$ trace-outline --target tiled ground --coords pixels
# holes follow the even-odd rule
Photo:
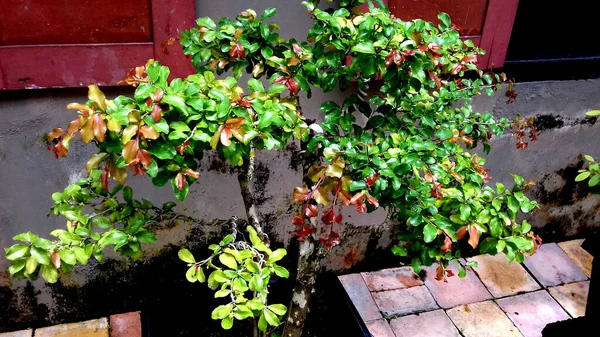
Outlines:
[[[373,337],[483,337],[492,336],[539,337],[546,324],[584,315],[591,272],[592,257],[580,247],[583,239],[557,243],[544,244],[533,257],[526,257],[524,264],[509,263],[505,256],[479,255],[466,260],[478,262],[478,267],[468,272],[466,278],[450,277],[447,283],[435,280],[435,267],[425,269],[427,275],[423,281],[408,267],[396,268],[367,273],[344,275],[339,278]],[[455,263],[449,266],[457,274]]]

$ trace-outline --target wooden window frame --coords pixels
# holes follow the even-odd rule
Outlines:
[[[95,84],[108,86],[117,84],[131,68],[145,64],[148,59],[157,59],[170,67],[172,76],[183,77],[195,72],[190,61],[185,57],[178,42],[168,45],[169,39],[178,37],[181,31],[193,27],[196,17],[194,0],[151,0],[152,42],[134,43],[69,44],[0,46],[0,90],[9,90],[66,87],[79,87]]]

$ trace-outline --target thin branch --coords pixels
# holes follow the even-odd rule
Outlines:
[[[253,176],[255,165],[255,157],[254,148],[251,147],[249,159],[245,161],[238,173],[238,179],[247,217],[249,223],[256,231],[258,235],[265,244],[269,245],[270,242],[267,234],[264,232],[259,219],[254,197],[250,182]]]

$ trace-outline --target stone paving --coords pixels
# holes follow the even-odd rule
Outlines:
[[[543,244],[535,255],[526,258],[523,264],[509,263],[504,255],[493,256],[481,255],[451,263],[449,267],[458,276],[457,263],[477,262],[477,268],[469,269],[466,278],[451,277],[445,282],[435,280],[435,267],[424,268],[426,276],[422,279],[413,273],[410,267],[393,268],[374,272],[345,275],[338,277],[373,337],[502,337],[506,336],[525,337],[541,337],[541,332],[546,324],[584,315],[591,273],[592,256],[581,248],[582,239],[558,243]]]

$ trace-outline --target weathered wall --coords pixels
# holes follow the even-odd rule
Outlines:
[[[220,224],[234,214],[243,219],[245,213],[237,182],[230,169],[210,154],[202,161],[200,181],[191,186],[189,198],[178,209],[207,222],[197,226],[178,225],[161,231],[156,244],[147,247],[143,262],[132,263],[115,260],[78,269],[60,285],[48,286],[39,281],[32,282],[8,280],[6,272],[0,272],[0,309],[0,330],[99,316],[112,312],[136,310],[150,306],[160,307],[172,302],[166,298],[177,298],[198,290],[181,281],[183,274],[176,256],[177,246],[187,245],[199,253],[205,252],[204,243],[215,239],[225,227]],[[494,181],[510,182],[510,171],[539,183],[529,193],[543,204],[531,218],[547,239],[584,234],[600,224],[598,213],[600,197],[586,195],[588,190],[572,182],[581,163],[580,154],[585,153],[600,158],[597,142],[599,131],[594,119],[583,119],[587,109],[600,107],[600,80],[521,83],[515,88],[520,95],[514,104],[506,106],[504,97],[479,97],[475,103],[475,109],[492,111],[496,116],[513,117],[517,114],[537,117],[543,135],[525,151],[515,149],[515,141],[508,135],[494,141],[492,155],[488,161]],[[11,246],[14,234],[30,230],[43,234],[65,225],[60,219],[45,217],[52,202],[50,196],[52,192],[61,190],[84,174],[83,166],[94,149],[74,141],[67,159],[55,160],[43,140],[44,134],[56,126],[65,126],[73,117],[73,112],[64,109],[68,103],[85,101],[86,89],[54,89],[16,92],[0,92],[0,247]],[[301,173],[294,159],[295,146],[291,143],[284,152],[259,152],[255,186],[263,220],[279,245],[289,243],[292,215],[288,209],[292,189],[300,184]],[[259,11],[274,5],[280,9],[276,21],[282,25],[281,36],[303,39],[311,23],[299,1],[294,0],[238,1],[197,1],[197,16],[232,16],[248,7]],[[389,233],[374,235],[359,231],[355,236],[334,249],[330,258],[323,263],[329,270],[342,270],[353,266],[367,270],[390,260],[391,254],[385,249],[391,242]],[[131,177],[129,181],[134,187],[135,195],[159,202],[174,199],[170,187],[156,189],[143,177]],[[362,228],[383,222],[384,212],[360,216],[353,211],[347,211],[348,226]],[[305,103],[303,111],[308,118],[319,118],[318,107],[326,99],[341,100],[342,94],[338,92],[326,96],[316,91],[313,99]],[[108,97],[132,93],[128,89],[106,89]],[[5,271],[9,262],[0,256],[0,271]]]

